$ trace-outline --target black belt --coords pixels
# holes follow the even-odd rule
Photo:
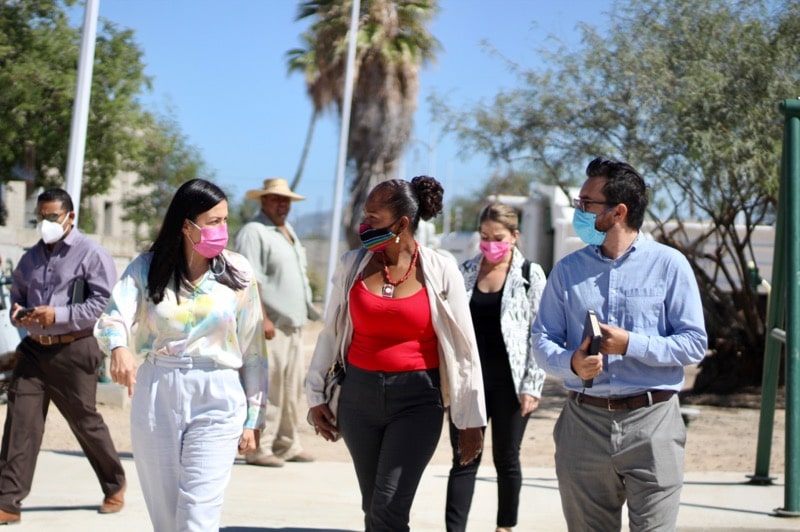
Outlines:
[[[569,398],[574,400],[581,404],[585,404],[606,409],[610,411],[619,410],[633,410],[659,403],[669,400],[676,392],[672,390],[652,390],[642,394],[624,397],[612,398],[596,397],[573,391],[569,391]]]
[[[76,340],[90,336],[93,334],[93,329],[89,329],[60,335],[29,335],[28,337],[37,343],[46,346],[72,343]]]

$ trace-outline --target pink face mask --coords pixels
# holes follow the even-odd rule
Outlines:
[[[486,241],[480,240],[479,248],[485,259],[492,263],[499,263],[504,258],[511,248],[511,243],[504,241]]]
[[[191,224],[201,230],[201,236],[200,241],[196,243],[190,239],[193,245],[193,249],[206,258],[210,259],[219,255],[226,247],[228,240],[227,226],[223,224],[201,227],[189,220]]]

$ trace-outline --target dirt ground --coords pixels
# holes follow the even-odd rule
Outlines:
[[[760,411],[752,395],[748,397],[727,396],[723,398],[701,397],[691,399],[705,404],[684,405],[699,412],[697,417],[689,423],[685,462],[687,471],[715,471],[740,472],[744,475],[754,473]],[[548,379],[539,409],[534,414],[528,425],[521,452],[523,467],[553,467],[554,445],[552,439],[552,429],[562,406],[564,394],[559,383]],[[330,443],[315,435],[312,428],[302,421],[301,432],[303,445],[317,460],[350,462],[344,442]],[[129,405],[121,408],[100,404],[98,408],[109,427],[119,453],[130,453]],[[51,405],[43,445],[44,450],[79,450],[78,444],[58,411]],[[785,410],[777,409],[775,415],[769,474],[783,476],[784,462]],[[449,441],[445,427],[433,460],[434,464],[447,464],[450,460]],[[309,357],[319,330],[319,324],[311,324],[304,333],[307,357]],[[485,461],[490,459],[490,436],[487,432]],[[745,404],[751,407],[710,406],[711,404]],[[687,385],[693,380],[692,367],[687,372]],[[5,420],[5,404],[0,409],[0,420]]]

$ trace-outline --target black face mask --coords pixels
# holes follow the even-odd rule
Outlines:
[[[359,226],[359,235],[363,246],[368,250],[374,252],[379,252],[384,250],[391,244],[391,240],[398,236],[390,229],[396,221],[386,227],[375,229],[367,224],[363,223]]]

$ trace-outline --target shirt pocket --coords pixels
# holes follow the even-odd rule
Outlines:
[[[625,297],[625,305],[624,328],[629,331],[646,330],[657,330],[664,322],[665,296],[666,292],[664,286],[657,286],[647,287],[632,287],[622,290]]]

